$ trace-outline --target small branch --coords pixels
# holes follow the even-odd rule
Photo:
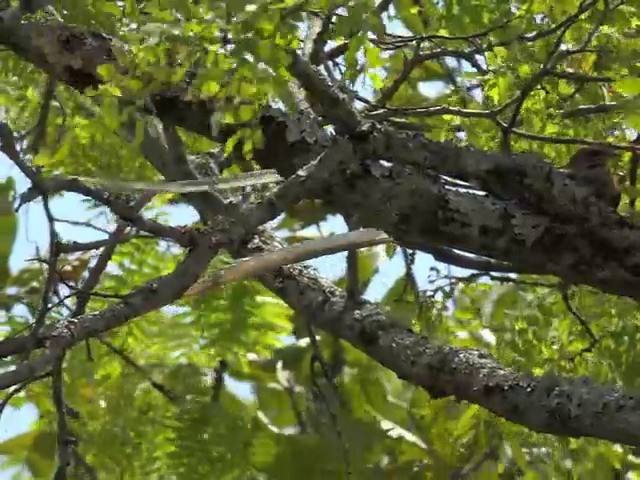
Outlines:
[[[183,168],[188,167],[189,164],[183,142],[178,132],[176,127],[166,122],[162,122],[162,131],[166,143],[166,147],[170,161],[174,169],[182,167]],[[213,190],[209,190],[207,201],[211,209],[220,213],[224,212],[226,207],[225,201]],[[164,169],[159,171],[164,171]]]
[[[279,384],[287,394],[289,398],[289,402],[295,418],[298,428],[298,433],[303,434],[308,432],[308,428],[307,423],[305,419],[304,413],[298,404],[295,395],[295,385],[292,379],[288,377],[290,377],[288,374],[286,382],[280,381]]]
[[[123,350],[117,347],[107,340],[103,338],[98,337],[98,341],[104,346],[122,359],[125,363],[144,376],[152,387],[168,400],[173,403],[179,402],[179,396],[162,384],[154,380],[150,372],[145,368],[140,365],[129,355]]]
[[[38,190],[50,194],[63,191],[78,193],[94,200],[109,208],[116,215],[139,230],[144,231],[159,237],[172,240],[181,246],[188,247],[192,245],[194,233],[184,229],[167,226],[138,214],[136,210],[107,191],[89,187],[77,179],[58,176],[41,179],[36,174],[34,185],[38,185],[35,193],[31,188],[21,195],[20,205],[30,202],[39,195]]]
[[[217,403],[224,388],[225,374],[228,368],[228,364],[226,360],[220,359],[216,365],[214,369],[214,375],[212,387],[211,400],[212,403]]]
[[[326,60],[324,50],[327,43],[327,36],[332,26],[333,12],[329,12],[321,21],[320,27],[313,38],[311,38],[312,42],[310,51],[306,52],[305,58],[308,58],[313,65],[320,65]]]
[[[472,476],[481,468],[484,463],[490,460],[499,460],[499,453],[500,449],[496,446],[492,446],[485,451],[476,461],[462,468],[456,469],[450,476],[449,480],[463,480],[466,478],[473,478]]]
[[[359,261],[358,254],[358,250],[355,249],[347,250],[346,269],[346,292],[348,300],[348,304],[355,303],[360,297],[362,293],[360,289]]]
[[[0,150],[16,165],[23,175],[27,177],[35,187],[42,186],[37,183],[41,180],[39,176],[34,169],[29,166],[21,157],[16,145],[14,133],[8,123],[4,122],[0,122]],[[39,191],[43,191],[41,187]]]
[[[55,227],[55,221],[50,209],[48,198],[40,175],[23,160],[16,147],[14,133],[8,124],[4,122],[0,122],[0,148],[32,183],[34,189],[44,196],[43,201],[44,209],[48,224],[50,250],[49,254],[47,275],[41,297],[41,302],[40,307],[36,315],[34,326],[30,334],[30,345],[33,346],[37,343],[37,338],[46,320],[46,316],[49,311],[49,301],[56,282],[57,261],[59,254],[57,250],[58,240],[58,236]]]
[[[640,151],[640,146],[632,143],[618,143],[594,140],[590,140],[582,138],[562,137],[557,137],[532,133],[513,128],[512,132],[513,134],[528,139],[540,141],[552,144],[572,145],[593,146],[597,146],[606,147],[618,150],[635,152],[633,151]]]
[[[324,150],[312,161],[306,164],[293,175],[287,179],[285,183],[279,186],[271,193],[266,196],[259,204],[244,212],[238,222],[244,226],[245,230],[249,232],[253,231],[260,226],[274,219],[281,213],[288,208],[313,195],[313,186],[310,181],[313,173],[318,167],[321,161],[327,154],[331,154],[331,150]]]
[[[640,164],[640,150],[632,151],[629,165],[628,176],[628,180],[629,184],[633,189],[637,188],[637,180],[638,168]],[[636,210],[635,209],[636,203],[638,196],[636,192],[635,194],[629,196],[629,206],[632,211]],[[638,133],[632,143],[640,146],[640,133]]]
[[[508,102],[509,104],[513,103],[514,107],[510,118],[502,130],[503,137],[502,142],[502,148],[506,153],[510,153],[510,136],[518,120],[523,106],[526,100],[529,95],[543,78],[549,74],[561,60],[566,56],[560,51],[564,37],[573,23],[567,23],[560,32],[556,40],[546,61],[538,71],[533,75],[529,79],[523,86],[520,91],[512,101]]]
[[[580,353],[584,353],[592,350],[596,346],[599,341],[598,337],[594,333],[590,327],[586,319],[575,309],[571,303],[569,296],[568,290],[568,286],[563,284],[560,289],[562,298],[565,305],[567,309],[571,314],[578,322],[582,328],[589,337],[590,341],[589,345],[583,349],[582,349]]]
[[[323,355],[311,323],[306,318],[307,333],[313,353],[310,358],[310,379],[318,395],[324,404],[328,413],[337,438],[341,446],[347,478],[351,478],[351,463],[348,446],[346,442],[339,422],[337,413],[334,407],[344,403],[327,363]],[[330,402],[323,388],[318,384],[315,373],[314,364],[319,365],[330,392],[333,393],[337,402],[334,403]]]
[[[572,81],[579,83],[587,83],[591,82],[596,83],[612,83],[616,81],[616,78],[607,76],[599,76],[584,74],[579,72],[561,71],[554,70],[553,72],[550,72],[549,76]]]
[[[307,94],[307,99],[311,107],[317,115],[335,124],[338,129],[349,134],[356,133],[362,124],[358,114],[352,107],[351,102],[347,99],[335,88],[328,84],[317,69],[296,52],[292,52],[292,61],[289,65],[288,69],[290,73],[300,84]]]
[[[110,245],[114,240],[110,238],[88,242],[63,242],[58,244],[58,252],[61,254],[66,254],[96,250]],[[123,244],[135,239],[156,239],[156,237],[148,235],[142,235],[134,233],[123,234],[119,239],[115,240],[117,244]]]
[[[36,124],[34,128],[33,139],[31,147],[31,151],[35,157],[39,152],[42,141],[46,139],[46,132],[51,103],[53,99],[57,82],[52,76],[49,76],[47,80],[39,115]]]
[[[391,85],[381,93],[380,97],[376,102],[377,104],[384,105],[389,102],[409,77],[416,67],[428,61],[433,60],[450,57],[451,58],[457,58],[465,60],[479,72],[486,73],[486,68],[478,62],[475,53],[452,49],[445,49],[419,53],[420,44],[418,43],[415,48],[411,59],[407,61],[401,73],[394,80]]]
[[[505,27],[522,17],[521,15],[516,15],[496,25],[489,27],[484,30],[472,33],[471,34],[459,35],[431,34],[425,35],[403,36],[395,34],[389,34],[387,35],[393,39],[399,39],[399,41],[406,43],[417,41],[429,42],[438,41],[467,41],[479,39]]]
[[[456,252],[456,251],[446,247],[439,247],[436,246],[428,248],[419,249],[433,256],[434,259],[440,262],[471,270],[478,270],[488,272],[519,273],[517,267],[510,264],[476,256],[471,256]]]
[[[561,117],[566,119],[573,118],[583,117],[596,114],[605,114],[623,110],[630,105],[637,102],[631,100],[624,102],[609,102],[593,105],[582,105],[570,110],[566,110],[561,113]]]
[[[113,255],[118,244],[122,242],[128,228],[126,224],[121,222],[109,237],[108,242],[95,263],[91,268],[87,277],[78,290],[76,296],[76,304],[70,318],[74,318],[83,315],[90,298],[90,294],[97,286],[100,278],[106,269]],[[137,199],[131,207],[133,211],[138,212],[152,199],[153,195],[148,193]]]
[[[12,398],[24,391],[28,386],[36,381],[46,378],[51,375],[48,371],[47,373],[37,376],[17,386],[10,391],[0,403],[0,420],[5,410]]]
[[[339,44],[332,48],[328,51],[324,52],[324,44],[313,48],[318,52],[311,57],[311,61],[316,64],[335,61],[346,53],[348,49],[349,41],[352,38],[360,32],[358,29],[354,29],[347,37],[347,41]],[[388,11],[389,7],[391,6],[392,0],[380,0],[376,7],[376,14],[381,16]],[[318,37],[326,44],[321,31],[321,33]],[[332,26],[329,22],[326,26],[327,30]],[[331,18],[327,21],[331,22]]]
[[[74,226],[89,228],[101,233],[108,235],[111,233],[109,229],[104,228],[94,225],[89,221],[80,221],[65,219],[55,218],[55,223],[62,223]],[[70,242],[70,245],[77,242]]]
[[[272,271],[280,267],[347,250],[368,247],[390,242],[391,238],[383,232],[375,229],[363,229],[320,239],[306,241],[299,244],[271,252],[264,253],[241,260],[229,267],[216,272],[200,280],[185,292],[184,297],[198,296],[224,284],[247,279],[266,272]]]
[[[313,58],[319,58],[321,52],[326,44],[326,40],[320,37],[322,34],[326,34],[328,28],[331,24],[331,16],[330,14],[323,18],[307,13],[307,30],[304,35],[302,49],[302,56],[313,64],[317,64],[313,60]]]
[[[49,202],[46,194],[43,200],[44,209],[48,224],[49,236],[49,254],[47,262],[47,274],[41,297],[40,306],[34,324],[33,328],[30,334],[34,344],[46,322],[46,317],[50,310],[50,298],[55,286],[57,277],[57,266],[59,255],[58,248],[58,236],[55,228],[54,219],[50,209]]]
[[[385,107],[380,107],[378,103],[374,105],[382,110],[372,111],[366,114],[366,117],[373,120],[380,121],[395,117],[428,117],[446,115],[451,115],[466,118],[478,118],[493,119],[500,113],[501,109],[483,110],[466,109],[462,108],[440,105],[428,107],[405,107],[401,108]]]
[[[414,269],[416,257],[416,252],[402,247],[401,252],[405,270],[405,285],[403,289],[402,295],[406,294],[406,289],[409,288],[414,295],[417,305],[420,306],[419,297],[419,288]]]
[[[62,355],[56,360],[52,370],[52,387],[53,401],[57,415],[57,454],[58,464],[56,472],[54,476],[54,480],[65,480],[67,477],[67,469],[71,463],[71,453],[77,441],[70,431],[67,420],[66,413],[66,405],[63,392],[63,365],[64,355]]]
[[[514,276],[497,275],[487,272],[478,272],[464,277],[451,276],[447,277],[456,282],[473,283],[484,277],[492,281],[503,284],[511,284],[534,287],[538,287],[554,289],[558,287],[557,282],[548,282],[527,280]]]
[[[94,467],[88,463],[86,459],[79,453],[77,448],[74,448],[72,452],[74,461],[76,464],[83,468],[88,477],[88,480],[98,480],[98,476],[96,472]]]
[[[589,0],[584,0],[571,18],[571,21],[566,21],[555,41],[547,60],[544,64],[525,84],[519,93],[513,100],[507,103],[513,103],[514,107],[510,118],[506,125],[501,124],[503,137],[502,142],[503,151],[510,152],[510,136],[513,132],[525,101],[528,96],[540,82],[544,77],[549,75],[561,61],[570,56],[584,51],[604,22],[607,12],[606,8],[603,12],[600,18],[594,25],[588,34],[576,49],[562,50],[564,38],[568,31],[582,15],[592,8],[596,6],[597,2],[592,2]]]
[[[422,63],[420,55],[421,42],[416,42],[410,59],[404,59],[404,65],[402,70],[399,74],[388,87],[382,90],[379,97],[376,101],[376,103],[384,106],[389,102],[405,82],[416,67]]]

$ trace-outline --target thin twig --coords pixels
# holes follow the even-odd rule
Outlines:
[[[97,340],[110,351],[118,356],[128,365],[138,372],[145,376],[150,385],[170,402],[175,403],[179,401],[180,397],[169,388],[154,380],[151,374],[147,370],[147,369],[140,365],[128,354],[123,350],[117,347],[107,340],[101,337],[97,337]]]
[[[47,264],[47,275],[41,297],[40,307],[36,316],[33,328],[30,334],[34,345],[46,321],[46,317],[51,309],[49,305],[52,291],[54,290],[57,279],[57,266],[59,255],[58,248],[58,235],[55,227],[54,218],[51,211],[47,194],[43,195],[43,205],[49,228],[49,254]]]
[[[225,380],[225,374],[228,368],[228,362],[224,359],[220,359],[216,365],[214,369],[214,375],[212,387],[211,399],[212,403],[217,403],[224,388]]]
[[[640,151],[637,150],[631,153],[631,157],[629,163],[628,176],[628,180],[629,186],[633,188],[634,190],[634,193],[629,195],[629,206],[632,211],[635,211],[635,208],[638,195],[635,192],[635,189],[637,185],[637,179],[638,169],[640,165]],[[632,143],[640,146],[640,131],[636,136]]]
[[[589,345],[581,350],[579,354],[585,353],[593,350],[599,341],[599,339],[590,327],[587,321],[573,306],[570,300],[568,286],[562,285],[560,289],[562,298],[567,309],[578,322],[590,339]]]
[[[58,465],[54,476],[54,480],[66,480],[67,476],[67,469],[71,463],[71,453],[76,443],[76,439],[72,434],[68,425],[66,413],[66,404],[64,399],[63,380],[63,369],[64,353],[56,358],[52,370],[52,387],[53,401],[57,415],[57,453]]]
[[[108,235],[111,233],[110,230],[94,225],[87,221],[81,221],[65,219],[55,218],[55,223],[62,223],[70,225],[75,226],[90,228],[97,231]]]
[[[219,287],[226,283],[244,280],[265,272],[272,271],[283,266],[292,264],[347,250],[368,247],[391,242],[391,238],[383,232],[375,229],[363,229],[319,239],[310,240],[278,250],[263,253],[244,259],[239,260],[229,267],[209,274],[190,287],[185,293],[185,297],[197,296]]]
[[[50,111],[50,106],[54,96],[57,83],[53,76],[48,76],[47,81],[38,118],[35,126],[33,130],[33,139],[31,147],[31,151],[34,156],[39,153],[42,141],[46,139],[46,133],[47,123]]]
[[[0,420],[5,410],[12,398],[24,391],[29,385],[39,380],[49,377],[52,373],[48,372],[41,375],[35,377],[26,381],[9,391],[5,397],[0,403]]]
[[[105,239],[88,242],[63,242],[59,244],[58,250],[60,254],[65,254],[90,251],[99,249],[110,245],[114,240],[109,238]],[[156,237],[148,235],[132,233],[129,233],[116,240],[116,243],[121,244],[126,243],[134,239],[156,239]]]
[[[318,383],[316,378],[314,365],[317,363],[321,368],[324,377],[332,392],[334,393],[339,405],[343,404],[343,400],[331,374],[318,343],[313,327],[307,319],[306,323],[307,329],[307,333],[313,353],[310,359],[310,377],[313,385],[317,393],[321,398],[328,412],[337,437],[342,447],[343,457],[347,477],[351,478],[351,464],[348,446],[345,441],[344,436],[340,427],[337,414],[328,400],[322,388]]]

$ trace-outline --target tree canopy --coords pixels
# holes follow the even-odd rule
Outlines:
[[[1,407],[33,404],[40,418],[27,432],[0,442],[5,468],[19,467],[15,478],[421,478],[637,478],[640,437],[639,355],[640,235],[636,205],[640,136],[640,5],[637,0],[461,0],[103,1],[2,1],[0,12],[0,158],[12,167],[0,184],[0,229]],[[618,153],[610,168],[623,199],[615,212],[564,170],[571,155],[585,145],[606,147]],[[30,233],[46,238],[47,250],[10,269],[21,225],[33,209],[42,210],[45,220]],[[302,261],[339,251],[347,252],[327,277]],[[351,244],[324,236],[344,224]],[[390,278],[389,263],[403,266]]]

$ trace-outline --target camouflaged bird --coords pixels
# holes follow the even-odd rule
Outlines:
[[[567,168],[570,177],[583,185],[590,186],[595,197],[616,210],[620,202],[621,195],[617,185],[609,169],[609,161],[617,156],[616,152],[612,149],[598,146],[592,146],[579,149],[570,159]]]

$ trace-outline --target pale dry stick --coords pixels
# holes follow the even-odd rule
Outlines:
[[[382,231],[369,228],[323,238],[305,241],[299,244],[273,251],[262,253],[254,256],[239,260],[229,267],[222,269],[204,277],[193,285],[185,292],[184,297],[191,297],[198,296],[224,284],[244,280],[280,267],[348,250],[369,247],[391,242],[392,238]]]
[[[219,189],[233,189],[263,184],[280,183],[282,179],[275,170],[267,169],[251,172],[245,172],[234,177],[217,179],[213,178],[172,181],[132,181],[94,178],[79,176],[66,177],[76,179],[86,184],[105,188],[116,191],[124,192],[145,191],[159,193],[185,193],[204,192]]]

